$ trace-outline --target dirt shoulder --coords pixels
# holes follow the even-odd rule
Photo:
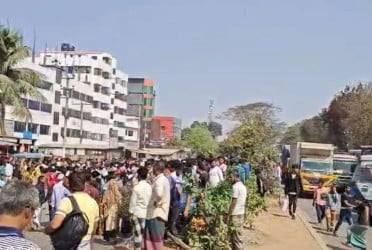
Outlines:
[[[320,248],[303,223],[299,218],[292,220],[287,213],[282,212],[278,204],[277,200],[270,200],[270,204],[268,212],[264,212],[259,215],[254,224],[254,229],[250,230],[245,230],[244,236],[247,247],[247,249],[264,250],[285,250],[292,249],[311,250],[320,249]]]
[[[292,221],[287,213],[283,213],[276,200],[272,199],[269,202],[269,208],[267,212],[263,212],[256,218],[253,229],[244,229],[244,235],[245,249],[262,250],[287,250],[291,249],[312,250],[321,249],[299,217]],[[173,244],[169,244],[170,242],[167,243],[163,250],[171,250],[176,249]],[[118,249],[126,249],[124,248],[115,248]]]

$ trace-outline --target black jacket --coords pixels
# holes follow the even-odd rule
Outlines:
[[[286,196],[289,193],[295,193],[298,195],[300,194],[301,190],[301,179],[299,175],[297,174],[293,174],[295,175],[294,179],[291,173],[287,173],[284,178],[285,192]]]

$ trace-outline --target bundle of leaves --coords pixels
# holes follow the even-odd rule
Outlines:
[[[204,189],[198,188],[194,178],[190,176],[185,177],[184,191],[193,197],[197,197],[199,201],[196,210],[193,214],[193,218],[189,222],[186,228],[187,230],[186,236],[192,248],[201,249],[213,249],[220,250],[231,249],[230,240],[231,240],[230,236],[235,229],[233,225],[228,225],[226,216],[228,211],[231,200],[232,183],[227,179],[216,187],[211,187]],[[251,225],[258,214],[267,206],[264,198],[260,197],[257,191],[256,179],[256,175],[251,175],[246,184],[248,195],[247,194],[246,213],[246,222]]]
[[[195,191],[194,195],[201,197],[194,218],[189,226],[189,234],[192,243],[192,247],[196,247],[200,249],[214,249],[221,250],[230,249],[230,242],[229,231],[233,229],[227,225],[226,217],[231,199],[231,183],[225,181],[216,187]]]
[[[250,177],[246,183],[247,190],[248,194],[246,206],[245,221],[248,224],[252,227],[254,220],[258,215],[260,212],[267,209],[267,205],[266,200],[259,195],[257,187],[256,176],[253,174],[251,174]]]

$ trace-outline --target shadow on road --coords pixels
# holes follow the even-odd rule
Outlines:
[[[312,221],[308,221],[309,224],[314,225],[318,225],[320,223]]]
[[[327,235],[327,236],[331,236],[334,235],[330,232],[323,231],[319,230],[315,231],[320,234]]]
[[[351,248],[342,248],[331,245],[328,244],[327,247],[333,250],[348,250]]]
[[[281,214],[272,213],[273,216],[278,217],[288,218],[290,216]]]

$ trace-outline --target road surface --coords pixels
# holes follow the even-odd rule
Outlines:
[[[298,205],[299,207],[307,218],[306,218],[312,227],[322,238],[326,244],[330,249],[337,250],[349,250],[350,248],[345,245],[346,241],[347,231],[348,225],[346,222],[342,225],[338,231],[338,237],[333,236],[333,232],[326,232],[326,221],[324,220],[322,225],[317,224],[317,218],[315,209],[312,205],[312,198],[299,198],[298,201]],[[353,215],[354,223],[356,220],[356,214]]]

